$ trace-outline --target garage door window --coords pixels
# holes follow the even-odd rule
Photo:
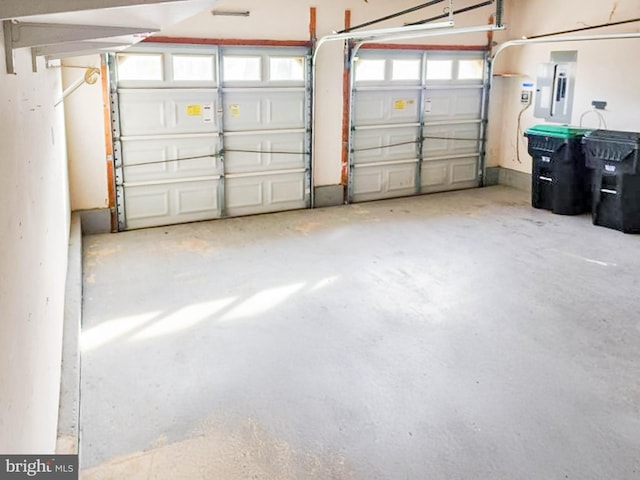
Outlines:
[[[210,56],[198,55],[194,56],[190,55],[173,55],[172,61],[173,69],[173,78],[177,81],[214,81],[214,57]]]
[[[426,76],[427,80],[451,80],[453,77],[453,60],[427,60],[427,74]]]
[[[270,81],[303,81],[305,74],[305,61],[303,57],[272,57],[269,59],[270,71]]]
[[[237,56],[223,56],[224,80],[227,81],[260,81],[262,78],[262,61],[261,57]]]
[[[409,60],[393,60],[392,65],[392,80],[401,81],[416,81],[420,80],[421,72],[421,59],[411,59]]]
[[[119,80],[148,81],[163,81],[163,54],[117,54],[118,70],[118,74]]]
[[[484,75],[484,61],[481,59],[468,59],[466,60],[460,60],[458,64],[458,80],[481,80]]]
[[[386,60],[368,59],[357,59],[355,74],[356,81],[383,81],[385,78]]]

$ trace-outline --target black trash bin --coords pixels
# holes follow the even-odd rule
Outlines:
[[[573,215],[581,214],[590,210],[591,197],[590,192],[591,185],[590,172],[586,169],[582,143],[582,137],[591,130],[567,126],[549,125],[537,125],[525,131],[528,141],[528,152],[533,157],[532,186],[532,207],[550,210],[556,214]]]
[[[632,132],[597,130],[585,135],[583,141],[587,168],[593,169],[593,183],[592,218],[594,224],[619,230],[626,233],[640,233],[640,163],[639,159],[640,133]]]

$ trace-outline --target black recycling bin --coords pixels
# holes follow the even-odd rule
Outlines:
[[[592,202],[592,219],[594,224],[611,228],[627,233],[640,233],[640,164],[639,159],[640,133],[632,132],[601,130],[596,130],[584,136],[583,141],[587,168],[593,169]]]
[[[585,165],[582,143],[582,138],[589,130],[567,126],[549,125],[537,125],[524,132],[528,139],[528,152],[533,157],[532,180],[532,207],[550,210],[556,214],[571,215],[581,214],[590,210],[591,197],[590,193],[591,183],[590,174]]]

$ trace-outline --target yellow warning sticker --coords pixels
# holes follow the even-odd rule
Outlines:
[[[193,104],[195,105],[187,105],[187,115],[190,116],[201,116],[202,114],[202,105],[198,104]]]
[[[240,106],[237,104],[230,104],[229,107],[230,114],[235,117],[239,116],[240,114]]]
[[[403,99],[399,100],[395,100],[394,103],[394,109],[397,110],[402,110],[406,109],[406,101]]]

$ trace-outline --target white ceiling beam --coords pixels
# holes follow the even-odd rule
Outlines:
[[[12,47],[16,48],[29,47],[87,40],[151,33],[158,31],[157,29],[151,29],[147,27],[132,28],[128,27],[99,26],[91,25],[74,25],[39,23],[27,23],[4,21],[5,29],[8,25],[11,29]]]
[[[76,56],[104,51],[114,51],[128,46],[128,44],[120,42],[108,42],[87,41],[83,42],[67,42],[59,44],[40,46],[33,48],[33,53],[37,56],[44,56],[48,59],[64,58],[71,56]]]
[[[0,19],[7,19],[30,16],[100,9],[139,5],[148,5],[164,3],[175,3],[182,0],[0,0]]]
[[[90,40],[105,39],[109,38],[153,33],[158,30],[145,27],[136,28],[128,27],[97,26],[91,25],[76,25],[54,24],[22,23],[8,20],[4,20],[3,25],[5,40],[5,54],[8,74],[15,74],[14,58],[13,54],[14,48],[37,47]]]

